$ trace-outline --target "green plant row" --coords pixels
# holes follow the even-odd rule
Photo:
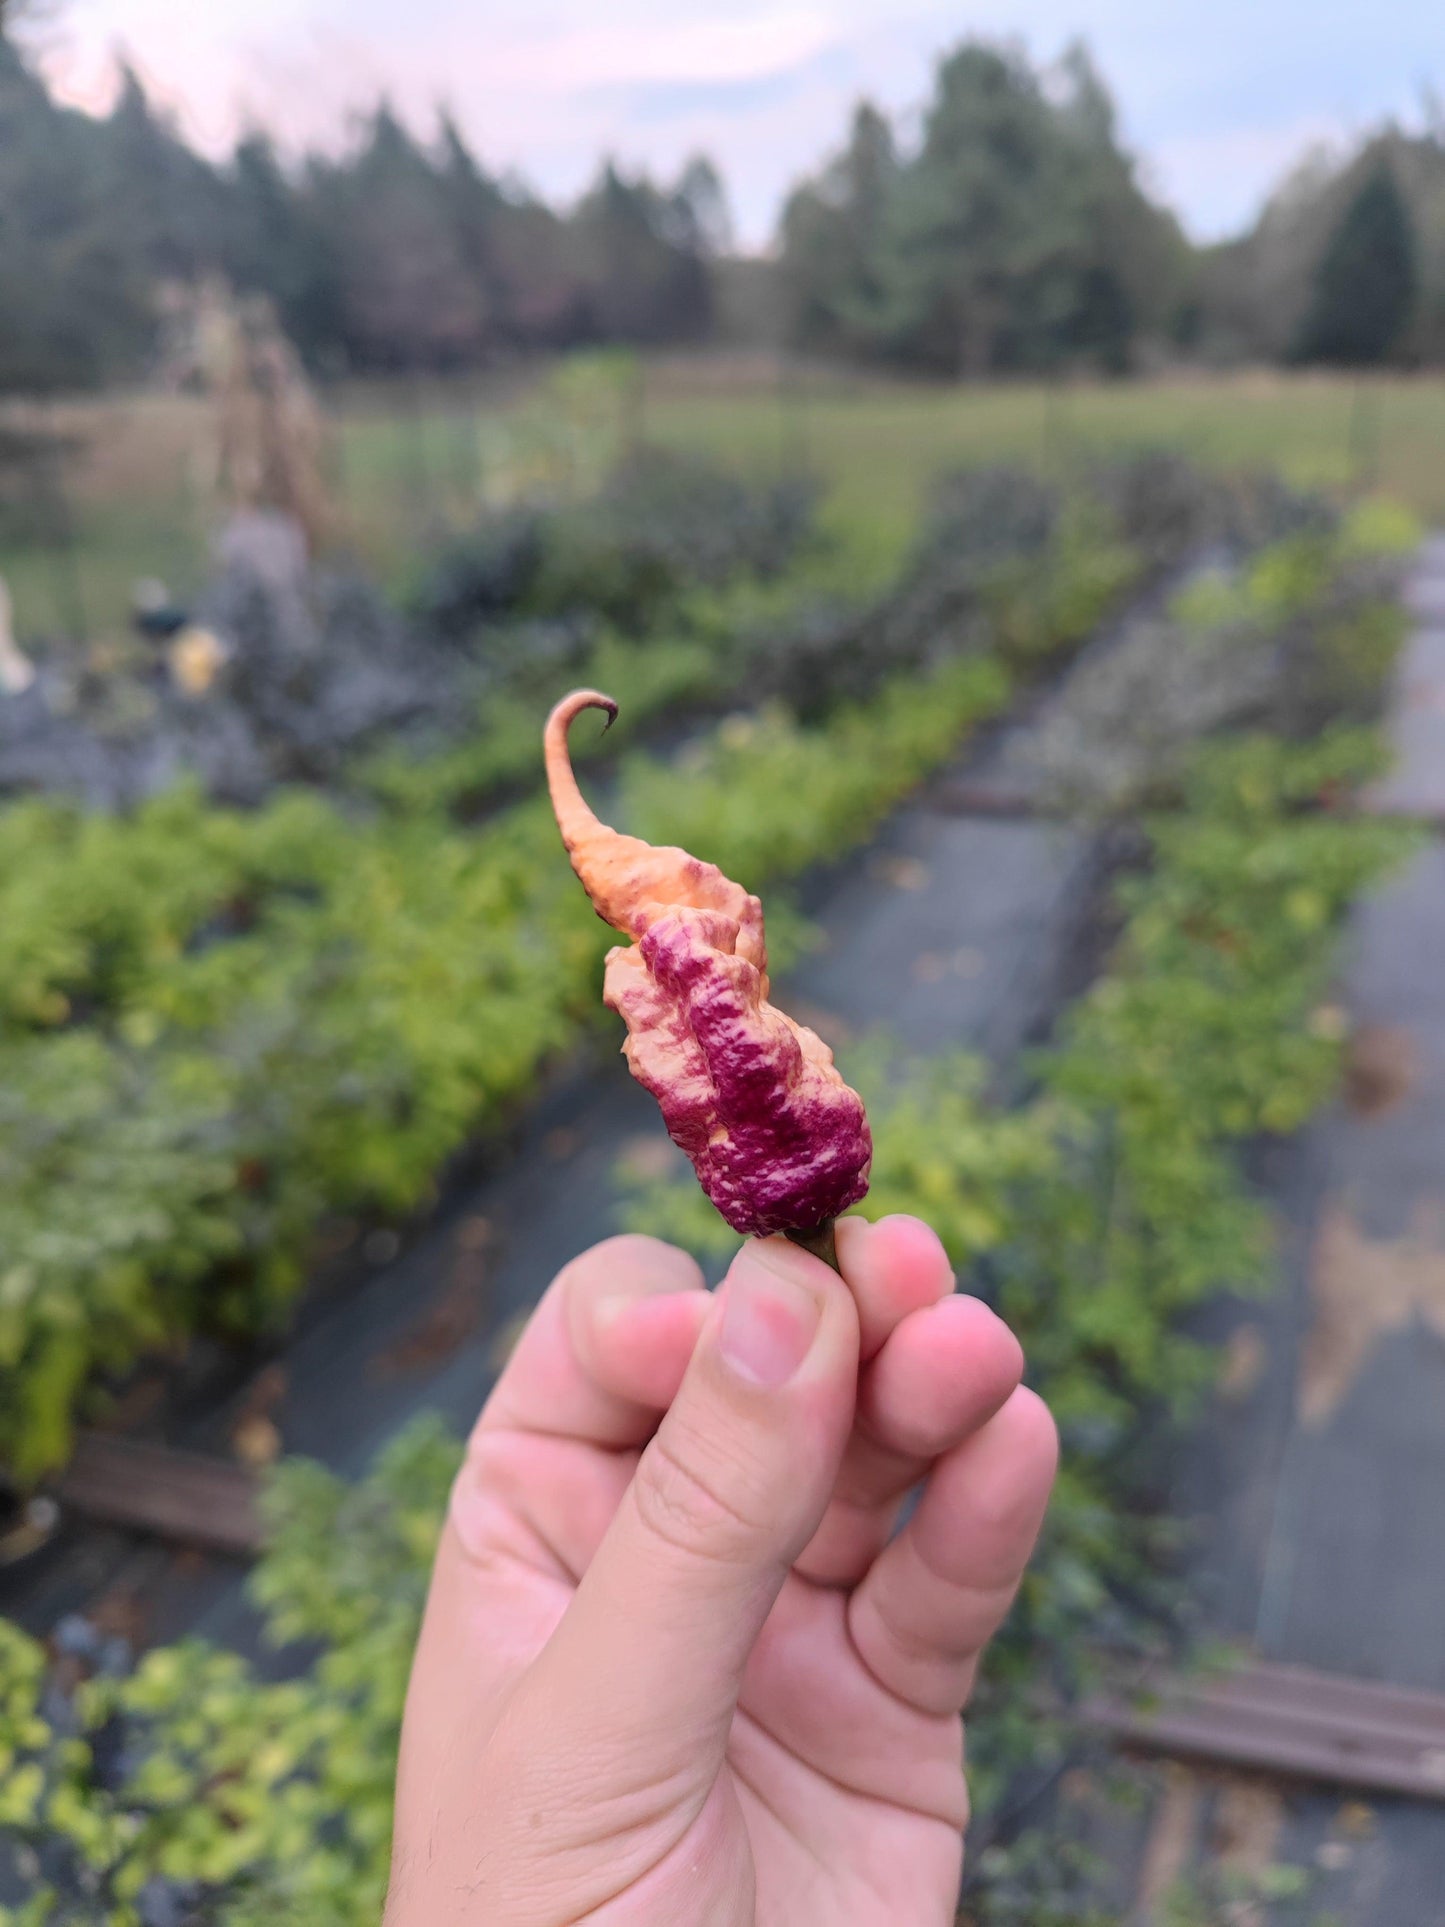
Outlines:
[[[850,629],[881,627],[897,584],[881,591],[874,575],[838,544],[819,543],[798,556],[782,574],[766,578],[745,574],[721,584],[692,587],[672,597],[640,636],[605,623],[583,652],[550,672],[522,662],[499,690],[490,693],[475,726],[447,745],[421,753],[397,743],[367,755],[351,772],[350,784],[391,809],[470,814],[509,789],[536,786],[541,774],[534,744],[536,713],[564,677],[575,686],[594,686],[614,694],[631,726],[658,716],[710,706],[751,691],[785,695],[787,639],[795,629],[821,628],[825,653],[822,680],[827,681],[828,658],[851,642]],[[967,591],[982,620],[981,634],[969,637],[1021,665],[1084,639],[1103,610],[1139,578],[1143,561],[1123,537],[1078,503],[1070,503],[1053,538],[1041,536],[1024,558],[1001,542],[1000,554],[971,558]],[[578,739],[578,760],[617,750],[614,739]],[[887,658],[868,663],[873,683],[886,678]],[[904,574],[923,572],[927,563],[915,557]]]
[[[387,808],[407,813],[470,814],[511,789],[535,787],[541,775],[536,745],[537,715],[546,707],[543,698],[509,690],[491,696],[477,727],[453,743],[420,755],[394,745],[366,757],[351,774],[355,787]],[[607,632],[552,682],[596,687],[616,696],[630,727],[682,706],[701,704],[726,693],[731,684],[707,635],[683,628],[630,644]],[[610,739],[579,739],[577,761],[586,761],[605,748],[616,750]]]
[[[1120,1482],[1144,1414],[1186,1399],[1204,1378],[1203,1355],[1178,1335],[1178,1313],[1213,1289],[1263,1276],[1266,1225],[1238,1175],[1233,1145],[1306,1116],[1334,1076],[1339,1023],[1323,996],[1333,931],[1352,895],[1400,851],[1400,832],[1334,807],[1370,763],[1368,739],[1340,732],[1303,751],[1260,737],[1206,753],[1179,805],[1153,823],[1154,869],[1129,887],[1129,925],[1109,973],[1073,1016],[1026,1109],[1000,1115],[980,1099],[977,1068],[963,1063],[873,1078],[878,1172],[869,1210],[915,1209],[937,1223],[958,1265],[1016,1321],[1069,1436],[1069,1467],[1047,1546],[980,1702],[972,1744],[984,1819],[1013,1766],[1046,1744],[1037,1696],[1039,1653],[1055,1654],[1061,1698],[1091,1638],[1148,1571]],[[252,982],[281,934],[325,929],[328,942],[301,946],[319,987],[245,1094],[262,1125],[303,1117],[306,1154],[333,1145],[344,1187],[360,1140],[378,1159],[359,1197],[391,1196],[430,1182],[438,1145],[477,1118],[477,1042],[447,1102],[415,1112],[432,1059],[425,998],[454,1014],[472,962],[479,892],[503,969],[520,935],[568,952],[553,988],[573,1027],[607,936],[577,906],[541,812],[527,804],[492,825],[511,866],[480,862],[480,842],[426,823],[352,827],[310,799],[285,799],[262,817],[236,820],[179,797],[154,807],[142,912],[128,896],[92,895],[130,846],[105,841],[112,826],[42,810],[35,823],[61,839],[44,941],[25,945],[27,998],[0,1012],[0,1050],[98,1039],[128,1065],[171,1066],[214,1166],[193,1201],[203,1237],[183,1309],[250,1322],[263,1307],[250,1212],[276,1212],[272,1172],[211,1135],[232,1113],[211,1108],[215,1017],[251,997],[286,1010],[297,979]],[[274,1638],[321,1640],[323,1657],[299,1679],[268,1686],[236,1658],[193,1645],[152,1654],[133,1677],[109,1678],[105,1651],[82,1655],[99,1676],[67,1702],[56,1695],[42,1650],[13,1629],[0,1631],[0,1895],[9,1842],[28,1901],[12,1920],[251,1922],[266,1916],[352,1924],[376,1918],[384,1872],[396,1725],[426,1570],[455,1446],[426,1431],[399,1441],[372,1479],[350,1492],[316,1467],[286,1467],[272,1500],[275,1541],[255,1581]],[[671,770],[628,758],[619,801],[640,829],[673,836],[685,819],[700,849],[761,881],[855,840],[1009,685],[996,663],[971,658],[805,731],[776,714],[733,720]],[[77,1144],[95,1157],[89,1183],[129,1172],[135,1139],[71,1098],[33,1194],[75,1182]],[[1031,1899],[1008,1915],[1021,1863],[994,1846],[979,1857],[988,1883],[979,1919],[1073,1919]],[[706,1237],[695,1196],[685,1190],[649,1199],[648,1228]],[[411,925],[413,877],[445,850],[424,905],[439,927]],[[310,1113],[284,1081],[308,1048],[320,1072]],[[156,1106],[152,1177],[185,1175],[159,1130],[173,1114]],[[287,1226],[299,1255],[326,1193],[313,1187]],[[170,1274],[143,1274],[157,1329],[172,1316]],[[131,1220],[164,1253],[171,1197]],[[219,898],[189,877],[197,823]],[[360,987],[352,979],[379,921],[394,927]],[[189,1070],[175,1040],[182,1021],[201,1026]],[[144,1080],[121,1092],[136,1125]],[[457,931],[446,920],[459,888],[468,900]],[[296,1272],[271,1280],[278,1311]],[[812,828],[794,821],[806,792]]]
[[[536,787],[541,774],[535,741],[538,712],[564,677],[574,686],[593,686],[614,694],[631,726],[663,713],[725,699],[746,685],[765,635],[796,620],[799,608],[819,606],[838,611],[863,607],[877,586],[862,576],[839,547],[822,545],[801,555],[785,572],[769,580],[747,575],[721,585],[693,588],[671,599],[663,616],[638,638],[607,624],[581,654],[549,672],[529,665],[488,698],[475,726],[454,742],[423,754],[393,744],[362,759],[351,773],[351,784],[388,807],[408,812],[465,812],[516,786]],[[613,739],[578,739],[577,760],[585,761],[604,749],[616,751]],[[1063,556],[1060,567],[1042,569],[1045,579],[1077,568],[1074,556]]]
[[[178,1342],[199,1326],[242,1331],[276,1323],[301,1282],[316,1227],[326,1213],[405,1212],[424,1202],[450,1154],[521,1101],[594,1009],[598,960],[608,941],[562,861],[545,801],[525,802],[470,836],[426,815],[353,822],[317,796],[288,794],[251,816],[213,810],[190,790],[174,792],[122,821],[40,801],[0,814],[0,1460],[29,1477],[63,1458],[76,1405],[97,1373],[124,1371],[143,1351]],[[663,779],[647,757],[623,759],[621,810],[643,830],[665,831],[667,801],[719,827],[737,821],[751,881],[772,881],[843,850],[1008,693],[1009,677],[989,660],[965,659],[886,688],[865,714],[846,710],[815,731],[769,720],[770,751],[798,765],[842,772],[799,830],[763,837],[725,751]]]
[[[385,1884],[396,1746],[409,1668],[446,1492],[461,1449],[434,1424],[421,1423],[397,1439],[367,1480],[350,1490],[320,1468],[298,1461],[279,1471],[266,1503],[273,1544],[253,1580],[271,1641],[320,1640],[325,1650],[303,1678],[271,1683],[235,1655],[196,1642],[157,1649],[130,1675],[110,1677],[105,1642],[86,1643],[60,1630],[71,1659],[91,1675],[65,1704],[50,1689],[45,1648],[0,1618],[0,1922],[5,1927],[151,1926],[161,1920],[183,1927],[266,1927],[303,1920],[310,1927],[375,1927]],[[105,1735],[130,1735],[115,1780],[101,1769]],[[2,1903],[17,1887],[27,1898],[17,1906]]]
[[[28,1481],[63,1461],[81,1405],[146,1355],[178,1352],[199,1329],[226,1334],[277,1328],[304,1278],[321,1226],[424,1207],[450,1156],[505,1120],[596,1013],[596,967],[607,940],[562,862],[544,799],[522,801],[467,830],[434,805],[455,800],[450,771],[438,789],[422,777],[388,809],[358,810],[312,792],[280,792],[253,814],[211,807],[195,788],[178,787],[124,818],[91,816],[72,803],[33,799],[0,812],[0,1467]],[[959,589],[970,618],[930,664],[871,676],[867,703],[842,704],[805,729],[777,708],[721,724],[672,765],[634,753],[619,760],[617,809],[634,828],[665,842],[687,837],[759,888],[848,849],[982,718],[1007,701],[1013,676],[1080,642],[1136,573],[1119,544],[1087,545],[1067,518],[1024,573],[979,562]],[[740,624],[753,639],[737,655],[755,660],[757,624],[798,591],[796,582],[734,584],[692,608],[690,644],[598,642],[591,666],[644,713],[718,679]],[[485,744],[490,774],[540,766],[539,715],[518,697],[495,717]]]
[[[1071,1014],[1058,1045],[1040,1062],[1038,1094],[1020,1110],[999,1113],[983,1098],[980,1066],[965,1058],[900,1073],[879,1051],[848,1067],[868,1087],[878,1153],[868,1212],[915,1211],[937,1226],[959,1271],[996,1300],[1024,1338],[1033,1375],[1058,1412],[1069,1449],[1049,1533],[974,1712],[969,1748],[981,1827],[1012,1772],[1064,1738],[1041,1718],[1041,1700],[1060,1703],[1120,1593],[1140,1581],[1145,1549],[1130,1515],[1122,1470],[1144,1419],[1189,1399],[1204,1380],[1208,1354],[1179,1331],[1180,1314],[1214,1290],[1260,1285],[1269,1250],[1264,1210],[1240,1176],[1234,1147],[1260,1132],[1292,1129],[1326,1096],[1337,1071],[1340,1025],[1326,998],[1334,933],[1354,896],[1401,855],[1407,836],[1397,826],[1319,806],[1359,781],[1375,763],[1371,738],[1345,731],[1304,749],[1257,737],[1212,748],[1194,764],[1181,806],[1151,823],[1154,866],[1123,889],[1129,919],[1107,973]],[[20,1845],[36,1895],[11,1921],[90,1920],[139,1927],[146,1894],[171,1893],[196,1909],[180,1918],[251,1925],[276,1916],[349,1927],[377,1918],[384,1879],[394,1746],[428,1563],[458,1446],[426,1423],[399,1438],[367,1481],[351,1490],[314,1465],[283,1467],[269,1501],[274,1540],[253,1581],[274,1642],[320,1639],[323,1656],[300,1679],[265,1685],[237,1658],[195,1644],[151,1653],[132,1677],[93,1679],[55,1716],[43,1650],[11,1629],[0,1637],[0,1833]],[[692,1186],[663,1185],[637,1205],[639,1221],[702,1249],[719,1248],[719,1227]],[[1006,1914],[1020,1862],[997,1846],[981,1856],[977,1918],[1049,1919],[1033,1886],[1032,1912]],[[120,1785],[97,1780],[95,1746],[118,1725],[131,1737]],[[95,1885],[82,1910],[82,1867]]]

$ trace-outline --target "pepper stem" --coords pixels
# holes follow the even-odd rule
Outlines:
[[[812,1227],[788,1229],[784,1235],[791,1241],[815,1255],[841,1275],[841,1269],[837,1256],[835,1234],[835,1219],[829,1218]]]

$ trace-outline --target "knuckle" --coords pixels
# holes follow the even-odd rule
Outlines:
[[[579,1337],[585,1339],[595,1306],[604,1298],[623,1296],[641,1299],[657,1294],[701,1288],[705,1280],[695,1259],[682,1250],[646,1234],[620,1234],[596,1245],[572,1259],[557,1275],[552,1288],[561,1301],[564,1319],[575,1343]]]
[[[917,1624],[907,1602],[886,1588],[877,1590],[871,1601],[872,1611],[879,1630],[893,1654],[910,1667],[922,1669],[953,1663],[968,1657],[972,1649],[971,1640],[961,1625],[925,1629]]]
[[[634,1485],[634,1499],[645,1528],[672,1549],[688,1556],[731,1564],[746,1558],[758,1539],[760,1525],[725,1492],[715,1470],[690,1462],[692,1455],[681,1452],[659,1432],[645,1452]]]

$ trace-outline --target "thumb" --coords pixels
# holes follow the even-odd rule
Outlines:
[[[537,1669],[566,1708],[569,1729],[600,1771],[625,1773],[630,1761],[655,1776],[668,1758],[710,1783],[720,1761],[749,1653],[791,1566],[818,1527],[831,1495],[855,1413],[859,1338],[855,1304],[844,1281],[825,1264],[779,1237],[744,1246],[720,1291],[677,1397],[640,1461],[632,1484]]]

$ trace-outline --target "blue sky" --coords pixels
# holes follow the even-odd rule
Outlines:
[[[43,49],[52,78],[81,104],[102,105],[112,82],[115,49],[125,47],[196,140],[217,151],[247,119],[266,119],[294,142],[341,140],[351,112],[383,92],[422,130],[446,100],[491,169],[514,169],[546,193],[566,197],[584,185],[602,151],[668,173],[699,147],[713,154],[727,178],[742,238],[765,242],[788,184],[837,142],[853,102],[863,93],[914,121],[938,52],[969,33],[1021,40],[1038,59],[1052,58],[1075,36],[1085,37],[1119,102],[1123,130],[1153,188],[1175,205],[1196,237],[1212,238],[1246,224],[1283,170],[1313,144],[1343,142],[1389,114],[1418,123],[1424,86],[1445,94],[1445,0],[1218,0],[1184,7],[1167,0],[1010,0],[944,5],[931,0],[704,0],[481,0],[68,0]]]

